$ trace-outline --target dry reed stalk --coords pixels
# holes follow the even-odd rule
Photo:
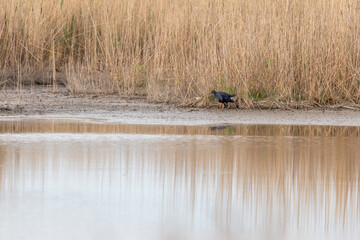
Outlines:
[[[53,83],[56,91],[57,75],[66,73],[68,89],[74,92],[121,92],[131,95],[145,89],[149,100],[191,102],[197,97],[202,97],[205,104],[210,104],[209,93],[212,88],[237,94],[238,102],[248,107],[254,106],[254,101],[280,102],[295,105],[305,103],[327,105],[347,103],[360,104],[360,14],[360,2],[348,0],[283,0],[274,2],[269,0],[231,0],[227,1],[201,0],[196,1],[182,0],[167,1],[163,0],[133,1],[76,0],[40,1],[2,0],[0,4],[0,58],[1,84],[11,81],[18,86],[34,81],[31,76],[39,75],[43,82]]]

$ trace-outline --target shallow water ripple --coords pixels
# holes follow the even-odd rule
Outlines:
[[[42,126],[25,121],[0,122],[0,239],[210,239],[355,239],[359,237],[360,217],[359,202],[360,140],[355,129],[288,126],[227,126],[223,129],[209,126],[197,127],[112,125],[76,122],[44,121]]]

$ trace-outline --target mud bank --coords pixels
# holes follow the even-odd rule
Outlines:
[[[64,88],[59,89],[54,94],[51,88],[28,88],[20,90],[0,90],[0,119],[25,118],[65,118],[112,122],[131,124],[153,124],[176,125],[200,125],[233,124],[272,124],[295,125],[325,125],[348,126],[360,126],[360,111],[348,110],[324,110],[320,109],[302,110],[256,110],[226,109],[222,110],[215,107],[209,108],[185,108],[170,104],[147,103],[146,99],[122,99],[117,95],[81,95],[73,96]]]

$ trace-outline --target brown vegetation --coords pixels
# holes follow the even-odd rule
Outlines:
[[[26,0],[10,0],[0,2],[0,86],[11,84],[19,87],[24,84],[45,83],[53,84],[55,91],[58,84],[63,83],[73,93],[88,92],[121,93],[129,95],[145,93],[149,100],[187,102],[199,97],[198,105],[208,105],[211,99],[209,94],[212,88],[237,94],[237,101],[242,106],[251,107],[262,101],[294,106],[302,104],[328,105],[348,103],[360,104],[360,2],[347,0],[283,0],[279,1],[259,0],[232,0],[226,1],[204,0],[193,1],[185,0],[150,0],[146,1],[136,0],[111,1],[97,0]]]

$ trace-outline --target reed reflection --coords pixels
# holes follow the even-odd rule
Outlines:
[[[280,125],[227,125],[205,126],[183,126],[161,125],[139,125],[119,124],[94,121],[87,122],[75,120],[61,120],[57,119],[51,120],[50,119],[44,120],[35,119],[33,120],[4,120],[0,121],[0,134],[3,133],[120,133],[143,134],[165,134],[188,135],[225,135],[234,136],[238,135],[247,136],[303,136],[307,137],[320,136],[360,137],[360,127],[314,126]]]
[[[56,191],[69,194],[69,188],[76,192],[73,198],[85,196],[103,203],[117,213],[116,218],[122,218],[125,210],[129,213],[125,216],[130,219],[140,211],[139,218],[152,214],[152,218],[162,221],[170,219],[195,226],[215,226],[244,231],[334,231],[355,231],[359,225],[359,177],[360,163],[359,138],[348,136],[354,134],[344,130],[315,130],[309,127],[306,131],[298,130],[299,136],[282,136],[282,133],[289,131],[287,127],[269,130],[264,127],[261,131],[269,132],[276,131],[275,136],[246,136],[119,134],[56,134],[55,138],[53,134],[0,134],[0,192],[5,195],[20,194],[31,191],[49,192]],[[103,131],[106,125],[91,125],[87,128],[81,124],[81,128]],[[319,134],[328,132],[337,133],[336,137],[330,137]],[[74,125],[66,125],[56,127],[74,130]],[[205,128],[196,131],[212,132],[210,127]],[[316,136],[301,136],[306,132]],[[346,133],[344,138],[340,133]]]

